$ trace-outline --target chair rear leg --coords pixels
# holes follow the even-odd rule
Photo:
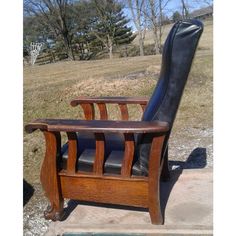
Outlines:
[[[152,224],[163,224],[163,218],[161,210],[160,197],[160,189],[161,163],[161,159],[163,144],[165,139],[165,135],[159,136],[161,135],[158,135],[153,137],[150,153],[149,162],[148,186],[148,206]]]
[[[163,158],[164,158],[163,163],[163,165],[161,175],[161,180],[165,182],[170,180],[170,173],[169,169],[168,156],[168,147],[167,145],[166,151]]]
[[[161,210],[160,197],[160,195],[159,180],[157,186],[150,186],[150,182],[149,185],[149,212],[152,224],[159,225],[163,224],[163,218]]]

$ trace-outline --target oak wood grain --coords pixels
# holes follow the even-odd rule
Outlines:
[[[61,159],[60,155],[61,151],[61,144],[60,142],[61,138],[59,132],[44,132],[45,139],[46,143],[46,150],[45,157],[42,164],[40,177],[41,183],[46,195],[50,201],[50,205],[44,213],[45,219],[50,219],[54,221],[62,219],[63,209],[63,205],[64,201],[62,196],[60,180],[58,174],[60,161]]]
[[[121,173],[122,177],[130,177],[131,175],[131,171],[133,162],[134,154],[134,149],[135,145],[134,138],[133,134],[124,134],[125,140],[125,147],[124,156],[122,164]]]
[[[117,133],[145,133],[166,132],[169,130],[169,126],[167,122],[155,121],[114,121],[92,120],[78,120],[56,119],[39,119],[27,124],[25,128],[26,132],[30,133],[37,129],[44,131],[53,131],[76,132],[92,132],[101,133],[99,132],[108,133],[114,132]]]
[[[76,167],[78,151],[77,149],[78,143],[77,136],[75,132],[67,132],[68,140],[68,153],[67,168],[67,172],[68,174],[72,174],[76,172]]]
[[[129,120],[129,116],[127,104],[121,104],[119,103],[118,105],[120,109],[121,115],[121,119],[124,120]]]
[[[96,145],[96,154],[93,168],[93,172],[97,175],[102,175],[103,173],[104,158],[105,154],[105,137],[103,133],[95,133]]]
[[[107,103],[128,104],[141,104],[145,105],[148,103],[149,99],[150,98],[144,97],[79,97],[77,98],[72,100],[70,104],[73,106],[76,106],[80,104],[97,103]]]
[[[92,104],[81,104],[81,106],[84,112],[85,119],[88,120],[93,120],[95,117],[95,112],[94,105]]]
[[[106,105],[105,103],[97,103],[98,109],[99,107],[100,116],[100,120],[108,120],[108,115]]]
[[[163,224],[163,218],[161,210],[160,199],[160,183],[161,163],[161,159],[162,149],[165,137],[165,135],[155,135],[153,138],[150,152],[149,163],[149,170],[148,183],[149,181],[148,190],[149,213],[151,218],[152,224]]]
[[[112,179],[100,179],[95,177],[85,178],[80,178],[64,176],[60,176],[62,187],[62,194],[64,198],[68,198],[72,199],[89,201],[105,203],[126,205],[130,206],[143,207],[148,207],[148,185],[147,181],[144,181],[132,182],[124,180]]]

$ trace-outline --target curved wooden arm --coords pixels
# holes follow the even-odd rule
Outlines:
[[[53,131],[61,132],[59,131],[70,132],[83,132],[104,133],[114,133],[112,132],[121,133],[164,133],[169,131],[169,125],[167,122],[155,121],[148,122],[146,121],[115,121],[93,120],[79,120],[57,119],[38,119],[26,125],[25,128],[26,132],[31,133],[35,130],[39,129],[43,131],[50,131],[55,132]]]
[[[150,98],[144,97],[79,97],[73,100],[72,100],[70,104],[73,106],[76,106],[80,104],[102,103],[119,104],[136,104],[145,105],[148,103],[149,99]]]

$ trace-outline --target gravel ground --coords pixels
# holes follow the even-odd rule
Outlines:
[[[39,236],[44,235],[47,230],[50,223],[50,221],[46,221],[43,216],[43,213],[46,208],[48,204],[47,199],[44,197],[42,189],[40,184],[35,184],[33,187],[34,191],[33,195],[28,202],[24,207],[23,219],[24,231],[24,235],[27,236]],[[24,190],[24,195],[27,190],[25,188]]]
[[[170,145],[169,154],[170,164],[171,168],[185,168],[189,169],[200,168],[213,168],[213,147],[212,143],[213,129],[211,128],[204,129],[190,128],[184,128],[175,132],[173,129],[173,135],[170,139]],[[43,216],[43,212],[46,208],[48,204],[47,199],[44,197],[40,183],[33,186],[34,191],[33,195],[28,202],[24,205],[24,236],[39,236],[44,235],[48,228],[50,221],[46,221]],[[28,188],[25,188],[24,192],[29,194],[32,190],[28,185]]]

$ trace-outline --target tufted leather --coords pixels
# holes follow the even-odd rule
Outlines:
[[[161,72],[159,80],[155,89],[146,107],[142,120],[146,121],[159,120],[168,122],[171,128],[172,127],[183,92],[191,67],[194,55],[201,35],[203,30],[203,24],[197,20],[184,20],[176,23],[171,30],[166,40],[163,51]],[[148,175],[148,161],[151,143],[150,145],[151,139],[149,135],[140,135],[138,146],[138,158],[141,171],[143,175]],[[163,150],[163,155],[168,142],[168,141],[167,137]]]

